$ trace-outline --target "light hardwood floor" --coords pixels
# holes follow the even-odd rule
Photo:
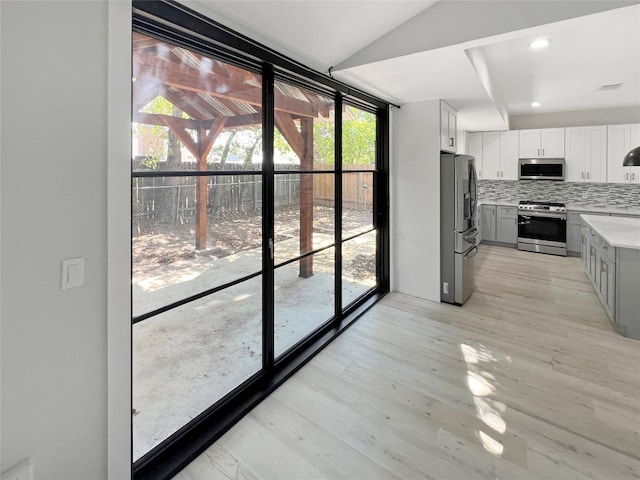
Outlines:
[[[477,290],[463,307],[437,304],[392,292],[176,477],[180,480],[225,479],[501,479],[592,479],[617,480],[640,478],[640,341],[626,339],[613,332],[578,259],[549,256],[483,245],[478,258],[480,266]]]

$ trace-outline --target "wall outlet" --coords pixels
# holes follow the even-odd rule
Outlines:
[[[449,290],[448,286],[448,282],[443,282],[442,287],[444,295],[449,293],[448,290]]]
[[[30,459],[26,459],[6,470],[0,475],[0,480],[33,480],[33,466]]]

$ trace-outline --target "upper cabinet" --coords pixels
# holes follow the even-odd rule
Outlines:
[[[510,131],[504,131],[500,132],[501,136],[500,141],[500,176],[502,180],[517,180],[518,178],[519,141],[519,133],[515,129]]]
[[[484,179],[483,156],[483,132],[472,132],[467,135],[467,151],[468,155],[475,157],[475,164],[477,175],[479,179]]]
[[[607,126],[594,126],[592,127],[573,127],[565,129],[565,142],[566,180],[573,182],[598,182],[603,183],[607,181]]]
[[[496,132],[483,132],[483,161],[484,179],[500,179],[500,131]]]
[[[624,156],[632,149],[640,145],[640,124],[627,124],[625,125],[609,125],[607,139],[607,154],[608,164],[607,174],[609,183],[640,183],[640,167],[622,167]]]
[[[468,153],[476,158],[476,167],[479,179],[517,180],[518,144],[518,131],[497,131],[495,132],[482,132],[470,133],[468,136]]]
[[[548,129],[541,129],[519,130],[519,158],[563,158],[565,154],[565,139],[564,128],[552,128]]]
[[[457,112],[449,105],[445,102],[441,100],[440,125],[440,149],[447,152],[456,153],[457,151]]]

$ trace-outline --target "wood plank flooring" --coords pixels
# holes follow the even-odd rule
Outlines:
[[[395,293],[386,297],[176,477],[180,480],[227,479],[588,479],[619,480],[640,479],[640,343],[614,333],[577,259],[549,256],[484,245],[480,249],[478,287],[464,307],[434,303]]]

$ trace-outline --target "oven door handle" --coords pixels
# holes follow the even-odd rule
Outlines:
[[[531,217],[540,218],[550,218],[555,219],[566,220],[566,213],[562,212],[542,212],[528,211],[525,216],[521,213],[517,214],[526,218],[533,218]]]
[[[532,222],[528,221],[523,221],[525,222],[518,222],[517,226],[518,225],[528,225]]]

